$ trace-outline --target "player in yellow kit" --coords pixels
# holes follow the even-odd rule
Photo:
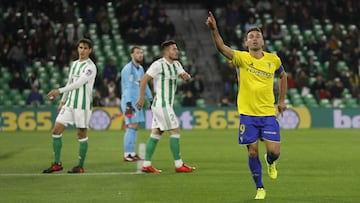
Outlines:
[[[286,108],[285,101],[287,79],[286,74],[279,58],[276,54],[269,53],[263,51],[264,41],[261,30],[257,27],[251,28],[247,31],[247,35],[245,41],[248,51],[240,51],[234,50],[224,44],[217,28],[216,21],[212,13],[210,11],[206,23],[210,30],[215,45],[219,52],[225,56],[237,69],[239,82],[238,99],[238,111],[240,116],[239,133],[239,144],[246,144],[248,151],[248,164],[257,188],[257,193],[254,199],[265,199],[266,194],[262,180],[262,169],[259,154],[258,146],[259,140],[263,140],[266,148],[265,161],[267,165],[270,178],[275,179],[277,178],[276,160],[280,157],[280,128],[276,118],[277,110],[281,115]],[[274,79],[277,74],[280,79],[280,90],[277,109],[275,107],[275,101],[273,89]]]

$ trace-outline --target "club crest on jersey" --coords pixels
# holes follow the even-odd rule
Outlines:
[[[92,72],[89,68],[86,72],[86,75],[89,76],[93,73]]]
[[[271,63],[269,62],[267,62],[267,67],[270,68],[271,67]]]

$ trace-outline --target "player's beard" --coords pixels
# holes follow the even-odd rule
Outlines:
[[[141,64],[143,60],[142,56],[141,58],[139,58],[135,59],[135,62],[139,64]]]
[[[253,47],[251,48],[250,49],[250,50],[256,52],[262,49],[259,47]]]
[[[179,57],[177,57],[179,56],[174,54],[174,56],[170,55],[169,58],[172,60],[178,60]]]

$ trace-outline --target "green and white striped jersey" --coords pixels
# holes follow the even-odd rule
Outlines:
[[[153,78],[153,82],[154,90],[156,94],[152,105],[164,107],[169,106],[173,106],[177,85],[177,81],[181,73],[185,72],[180,62],[175,60],[171,65],[165,58],[160,58],[151,64],[150,68],[145,72]]]
[[[67,83],[65,87],[59,88],[61,94],[63,93],[62,101],[65,102],[65,106],[75,109],[91,110],[92,106],[92,96],[93,88],[97,72],[96,66],[91,59],[88,59],[84,61],[75,60],[72,64],[69,74]]]

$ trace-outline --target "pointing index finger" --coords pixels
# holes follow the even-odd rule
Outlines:
[[[215,18],[214,17],[211,11],[209,11],[209,15],[211,18]]]

